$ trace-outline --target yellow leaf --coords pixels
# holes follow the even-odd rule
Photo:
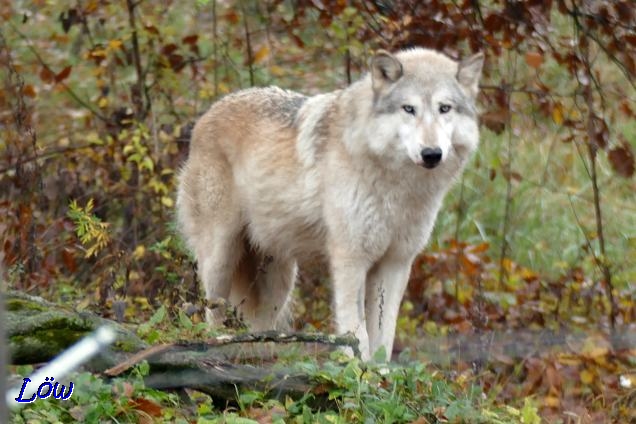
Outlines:
[[[560,354],[557,359],[560,364],[572,366],[576,366],[580,364],[581,363],[581,359],[577,355],[571,354]]]
[[[570,110],[568,114],[569,118],[570,119],[574,120],[578,120],[581,118],[581,114],[580,113],[577,109],[572,109],[574,110]]]
[[[533,280],[538,278],[538,276],[536,273],[531,270],[527,268],[523,268],[521,271],[520,275],[522,279],[527,280]]]
[[[105,49],[101,48],[96,48],[88,53],[89,58],[99,59],[100,58],[105,58],[107,55],[107,53]]]
[[[603,357],[609,354],[609,350],[608,347],[604,346],[597,346],[589,347],[585,346],[583,350],[583,352],[584,356],[591,359],[595,359],[599,357]]]
[[[408,300],[406,300],[402,303],[401,308],[404,313],[407,313],[412,311],[414,307],[412,303]]]
[[[544,397],[543,402],[546,407],[557,408],[560,406],[560,400],[558,397],[554,396],[548,396]]]
[[[285,69],[279,66],[275,65],[274,65],[269,68],[270,73],[274,76],[279,77],[280,77],[284,76],[286,72]]]
[[[265,45],[255,52],[253,59],[253,64],[257,64],[268,58],[270,51],[269,46]]]
[[[143,257],[145,253],[146,250],[144,245],[138,245],[135,249],[133,253],[133,257],[136,259],[139,259]]]
[[[100,108],[104,108],[108,106],[108,99],[105,97],[101,97],[98,101],[98,107]]]
[[[513,261],[507,258],[505,258],[502,260],[502,264],[504,268],[508,273],[512,272],[514,265]]]
[[[99,3],[97,0],[92,0],[85,4],[83,6],[83,10],[84,16],[85,16],[97,10]]]
[[[165,196],[164,195],[161,199],[161,203],[166,207],[168,208],[172,208],[174,205],[172,198]]]
[[[562,125],[563,121],[563,107],[560,103],[556,103],[553,108],[552,111],[552,117],[554,122],[558,125]]]
[[[218,87],[218,92],[222,94],[226,94],[230,92],[230,89],[227,84],[223,83],[224,82],[219,82]]]
[[[611,369],[614,365],[612,362],[608,361],[608,359],[607,355],[604,355],[600,356],[596,356],[592,358],[595,363],[600,366],[603,367]]]
[[[123,44],[121,40],[115,39],[108,41],[108,48],[112,50],[116,50],[121,48],[122,44]]]
[[[590,385],[594,380],[594,374],[590,371],[586,369],[585,369],[581,371],[579,375],[582,383],[586,385]]]
[[[145,310],[152,309],[151,305],[149,303],[147,298],[142,296],[138,296],[133,299],[134,302],[139,305],[142,309],[147,309]]]
[[[205,100],[209,99],[213,97],[213,91],[209,89],[203,88],[199,90],[198,95],[199,99],[204,100]]]
[[[127,156],[133,152],[134,151],[134,147],[135,146],[128,144],[124,146],[122,151],[125,156]]]

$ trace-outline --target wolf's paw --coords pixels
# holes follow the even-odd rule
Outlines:
[[[222,298],[216,298],[218,299],[207,300],[205,310],[206,320],[212,328],[216,328],[223,327],[233,329],[246,329],[247,327],[243,318],[236,307],[232,305],[226,300]]]

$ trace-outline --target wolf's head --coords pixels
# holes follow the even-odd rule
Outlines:
[[[478,132],[475,103],[484,58],[481,53],[457,62],[440,53],[430,50],[417,48],[400,52],[394,55],[381,50],[372,58],[370,75],[373,94],[372,122],[368,129],[371,150],[383,155],[389,154],[399,161],[409,159],[416,164],[431,169],[442,163],[454,152],[464,157],[478,145]]]

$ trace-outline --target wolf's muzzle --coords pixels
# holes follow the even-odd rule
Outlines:
[[[430,169],[434,168],[441,162],[442,156],[442,151],[439,147],[433,148],[427,147],[421,150],[421,155],[423,162],[423,167]]]

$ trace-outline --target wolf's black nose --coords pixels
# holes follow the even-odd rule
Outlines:
[[[427,147],[421,150],[421,155],[423,162],[423,166],[426,168],[431,169],[437,166],[440,162],[442,158],[442,151],[439,147],[433,148]]]

